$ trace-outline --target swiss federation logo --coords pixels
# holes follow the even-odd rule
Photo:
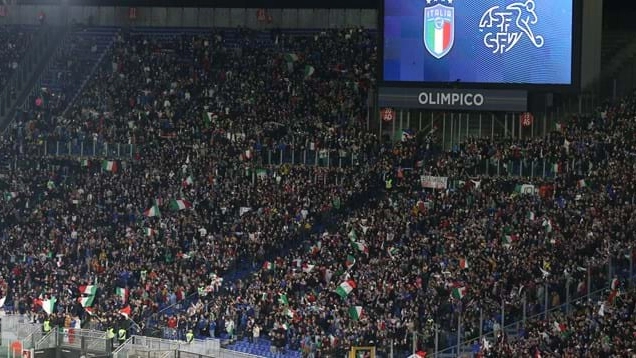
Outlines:
[[[427,5],[424,9],[424,19],[423,34],[425,47],[431,55],[438,59],[449,53],[454,43],[454,36],[455,32],[454,25],[454,7],[452,7],[453,0],[427,0]]]
[[[515,2],[510,4],[505,7],[493,6],[484,13],[480,21],[479,26],[481,32],[485,33],[483,39],[484,45],[488,48],[495,54],[502,54],[511,51],[525,35],[534,47],[539,48],[543,47],[544,43],[544,37],[534,33],[533,28],[539,21],[534,0],[528,0],[524,2]]]

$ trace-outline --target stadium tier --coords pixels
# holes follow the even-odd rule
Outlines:
[[[300,30],[93,28],[77,27],[69,31],[35,84],[41,87],[29,97],[1,140],[0,263],[0,305],[6,313],[27,316],[49,332],[53,327],[110,331],[121,344],[132,333],[177,340],[218,339],[231,350],[266,357],[341,357],[357,346],[377,346],[379,356],[408,356],[415,351],[495,357],[548,356],[626,356],[634,346],[633,246],[636,227],[634,172],[636,100],[631,97],[599,107],[593,114],[563,116],[545,137],[465,137],[455,146],[446,149],[436,129],[406,131],[398,142],[367,130],[368,102],[376,85],[377,33],[359,28],[320,31]],[[528,167],[543,175],[519,177]],[[469,351],[456,351],[463,342]]]

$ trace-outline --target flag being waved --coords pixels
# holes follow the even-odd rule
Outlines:
[[[118,169],[118,165],[116,161],[112,161],[104,160],[102,163],[102,168],[104,171],[108,171],[113,173],[117,173]]]
[[[170,205],[173,210],[178,211],[187,209],[192,207],[192,203],[184,199],[176,199],[171,201]]]
[[[161,215],[159,208],[157,205],[153,205],[153,206],[145,211],[144,211],[143,215],[146,217],[160,217]]]
[[[336,292],[339,296],[343,298],[343,299],[347,297],[349,293],[353,291],[356,287],[356,283],[352,280],[347,280],[339,285],[336,290]]]

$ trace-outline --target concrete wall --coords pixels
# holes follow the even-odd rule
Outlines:
[[[218,8],[138,7],[136,20],[129,20],[129,7],[67,6],[41,5],[16,5],[8,7],[8,15],[0,20],[0,24],[37,24],[39,11],[46,13],[47,22],[54,24],[65,24],[73,21],[86,24],[91,23],[96,26],[141,26],[164,27],[238,27],[261,28],[337,28],[359,26],[373,29],[377,28],[377,10],[369,9],[270,9],[271,23],[262,23],[257,20],[257,8]]]
[[[601,67],[601,49],[602,39],[603,17],[603,0],[584,0],[583,3],[581,53],[581,89],[585,90],[589,86],[599,79]]]

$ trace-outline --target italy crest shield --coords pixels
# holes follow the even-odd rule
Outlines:
[[[438,59],[443,57],[450,52],[454,43],[454,8],[440,4],[424,8],[424,24],[423,35],[425,47],[431,55]]]

